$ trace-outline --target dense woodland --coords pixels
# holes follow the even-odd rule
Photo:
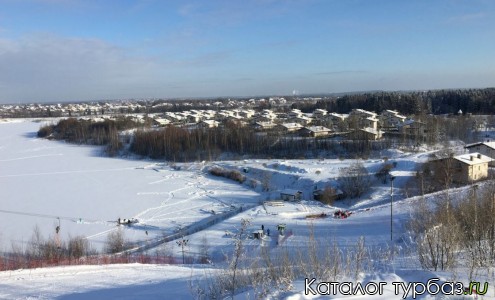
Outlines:
[[[495,114],[495,88],[488,88],[486,89],[446,90],[436,90],[420,92],[378,92],[358,94],[350,94],[339,97],[335,97],[327,99],[323,99],[314,104],[310,103],[294,103],[292,108],[298,108],[305,112],[311,112],[316,108],[326,109],[330,112],[347,113],[353,109],[358,108],[371,111],[380,112],[387,109],[396,110],[405,115],[438,114],[451,114],[456,113],[461,109],[463,113],[482,114]]]
[[[119,136],[119,132],[128,129],[135,128],[140,125],[128,118],[119,118],[115,120],[107,120],[100,122],[93,122],[81,119],[69,118],[60,120],[57,124],[47,125],[40,128],[37,134],[40,137],[49,138],[59,140],[64,140],[70,143],[97,145],[106,145],[106,151],[111,156],[115,155],[122,147],[122,142]]]
[[[354,156],[369,153],[374,150],[380,150],[390,148],[390,144],[387,140],[381,141],[358,141],[323,139],[305,138],[265,134],[260,134],[251,128],[238,126],[231,123],[222,128],[200,129],[188,129],[171,126],[158,130],[142,130],[135,132],[130,149],[133,153],[154,158],[162,158],[173,161],[210,160],[221,158],[222,154],[227,153],[239,156],[247,155],[251,157],[278,158],[304,158],[326,156],[331,155]]]
[[[449,114],[456,113],[461,109],[463,113],[482,114],[495,114],[495,88],[481,89],[434,90],[428,91],[394,92],[384,92],[352,93],[337,95],[314,95],[315,98],[310,97],[303,98],[298,96],[285,96],[286,104],[271,105],[269,101],[258,102],[254,108],[262,109],[267,108],[277,108],[277,110],[288,110],[292,108],[298,108],[305,112],[312,112],[317,108],[326,109],[330,112],[347,113],[355,108],[359,108],[371,111],[380,112],[386,109],[396,110],[405,115],[440,114]],[[121,107],[118,113],[150,113],[177,112],[194,109],[220,109],[231,108],[230,103],[249,100],[245,98],[232,99],[218,98],[219,99],[172,100],[134,101],[139,107],[130,108]],[[0,112],[0,117],[61,117],[61,112],[53,111],[49,108],[34,110],[20,106],[15,112]],[[109,113],[102,108],[97,111],[89,110],[82,113],[85,115]],[[314,98],[320,99],[315,102]],[[71,114],[69,109],[69,118]]]

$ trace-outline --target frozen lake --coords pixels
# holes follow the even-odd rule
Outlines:
[[[0,249],[9,251],[12,241],[18,245],[25,245],[31,237],[35,226],[39,227],[44,237],[54,238],[56,233],[55,228],[60,223],[60,238],[65,241],[70,236],[82,235],[88,237],[94,247],[98,249],[102,247],[108,233],[117,229],[116,223],[118,218],[138,218],[140,223],[132,227],[125,227],[125,237],[132,241],[142,241],[160,237],[212,215],[212,211],[219,212],[229,210],[232,204],[258,202],[258,194],[236,183],[213,178],[201,171],[201,164],[184,165],[180,171],[173,170],[168,164],[155,161],[110,158],[103,155],[101,147],[73,145],[62,142],[40,139],[35,136],[41,124],[29,121],[0,123]]]

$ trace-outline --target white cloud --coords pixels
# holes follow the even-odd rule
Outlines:
[[[487,18],[489,16],[485,13],[483,12],[479,12],[477,13],[473,13],[460,15],[449,18],[447,22],[450,23],[464,23]]]
[[[147,58],[133,57],[127,50],[97,39],[67,38],[51,35],[38,34],[18,39],[0,39],[0,85],[7,87],[0,90],[0,102],[91,99],[106,97],[120,97],[126,95],[135,87],[136,92],[144,93],[143,89],[155,81],[159,68],[155,62]]]

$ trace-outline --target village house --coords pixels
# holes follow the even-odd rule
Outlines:
[[[301,124],[297,123],[285,123],[278,125],[279,132],[288,133],[295,132],[303,128],[303,127]]]
[[[402,123],[398,124],[397,128],[401,134],[416,136],[424,136],[427,132],[426,128],[426,124],[424,122],[416,121],[411,119],[407,119],[409,120],[406,120]]]
[[[215,128],[219,126],[220,122],[213,120],[202,120],[198,125],[199,127],[204,128]]]
[[[288,118],[290,118],[290,119],[302,117],[303,115],[302,111],[298,109],[295,109],[291,110],[288,114]]]
[[[377,116],[377,114],[373,112],[368,111],[361,109],[352,109],[352,110],[349,114],[349,116],[355,116],[359,118],[360,119],[365,119],[370,117],[375,119]]]
[[[242,110],[239,112],[239,116],[244,117],[242,118],[248,119],[254,116],[255,115],[255,111],[251,109],[247,109],[249,110]]]
[[[377,140],[382,138],[383,133],[382,131],[367,127],[368,128],[358,129],[350,132],[349,134],[349,138],[355,140]]]
[[[195,113],[191,113],[191,114],[187,116],[187,122],[192,123],[197,123],[202,119],[201,116],[201,115]]]
[[[257,114],[252,118],[253,122],[271,122],[277,119],[277,115],[273,112],[271,110],[265,109],[263,111]]]
[[[260,122],[255,122],[254,126],[253,124],[254,129],[259,130],[265,130],[272,129],[277,126],[277,124],[269,121],[262,121]]]
[[[346,122],[345,121],[348,116],[348,115],[341,114],[335,113],[330,113],[325,116],[325,120],[330,121],[332,124],[333,130],[337,132],[341,132],[346,131],[348,127]]]
[[[298,123],[305,126],[305,125],[310,124],[313,120],[313,119],[308,117],[304,115],[299,116],[301,117],[289,118],[289,120],[293,122]]]
[[[156,126],[163,127],[171,123],[172,122],[168,119],[164,118],[155,118],[154,120],[153,118],[152,124]]]
[[[467,145],[463,148],[468,149],[469,153],[480,153],[487,156],[493,160],[489,163],[489,166],[495,166],[495,142],[488,140],[484,142],[480,142]]]
[[[362,125],[363,123],[364,128],[370,128],[376,131],[378,128],[378,119],[371,117],[369,117],[362,120]]]
[[[315,109],[313,113],[313,117],[317,119],[321,119],[325,116],[327,115],[327,111],[323,109]]]
[[[308,126],[310,127],[305,127],[300,130],[302,136],[315,137],[328,136],[332,131],[332,130],[323,126]]]
[[[298,201],[302,199],[302,191],[291,189],[286,189],[280,192],[280,194],[281,200],[286,201]]]
[[[380,122],[380,126],[382,130],[393,131],[397,131],[399,126],[407,119],[405,116],[401,115],[397,111],[393,110],[383,110],[379,117]]]
[[[327,119],[331,120],[334,123],[343,122],[347,117],[347,115],[336,113],[330,113],[327,115]]]
[[[450,180],[455,183],[467,184],[476,181],[484,179],[488,177],[488,164],[493,160],[489,157],[478,153],[470,153],[466,154],[453,156],[432,161],[433,171],[436,177],[440,182]]]
[[[349,117],[347,119],[350,128],[354,129],[363,128],[369,127],[375,130],[377,129],[377,121],[378,123],[377,115],[376,113],[367,111],[362,109],[354,109],[349,113]]]

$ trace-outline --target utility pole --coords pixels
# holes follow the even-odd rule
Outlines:
[[[395,176],[390,175],[389,180],[390,178],[391,186],[390,195],[391,199],[390,206],[390,234],[391,242],[393,239],[393,182],[395,178]]]
[[[185,251],[185,247],[187,246],[188,241],[187,239],[183,239],[176,242],[177,243],[180,248],[181,246],[182,252],[183,264],[185,264],[185,254],[184,256]]]
[[[61,227],[60,221],[60,217],[57,217],[58,223],[58,224],[55,229],[56,233],[55,237],[55,241],[58,249],[61,249],[61,244],[60,237],[59,233],[61,228],[60,225]]]

